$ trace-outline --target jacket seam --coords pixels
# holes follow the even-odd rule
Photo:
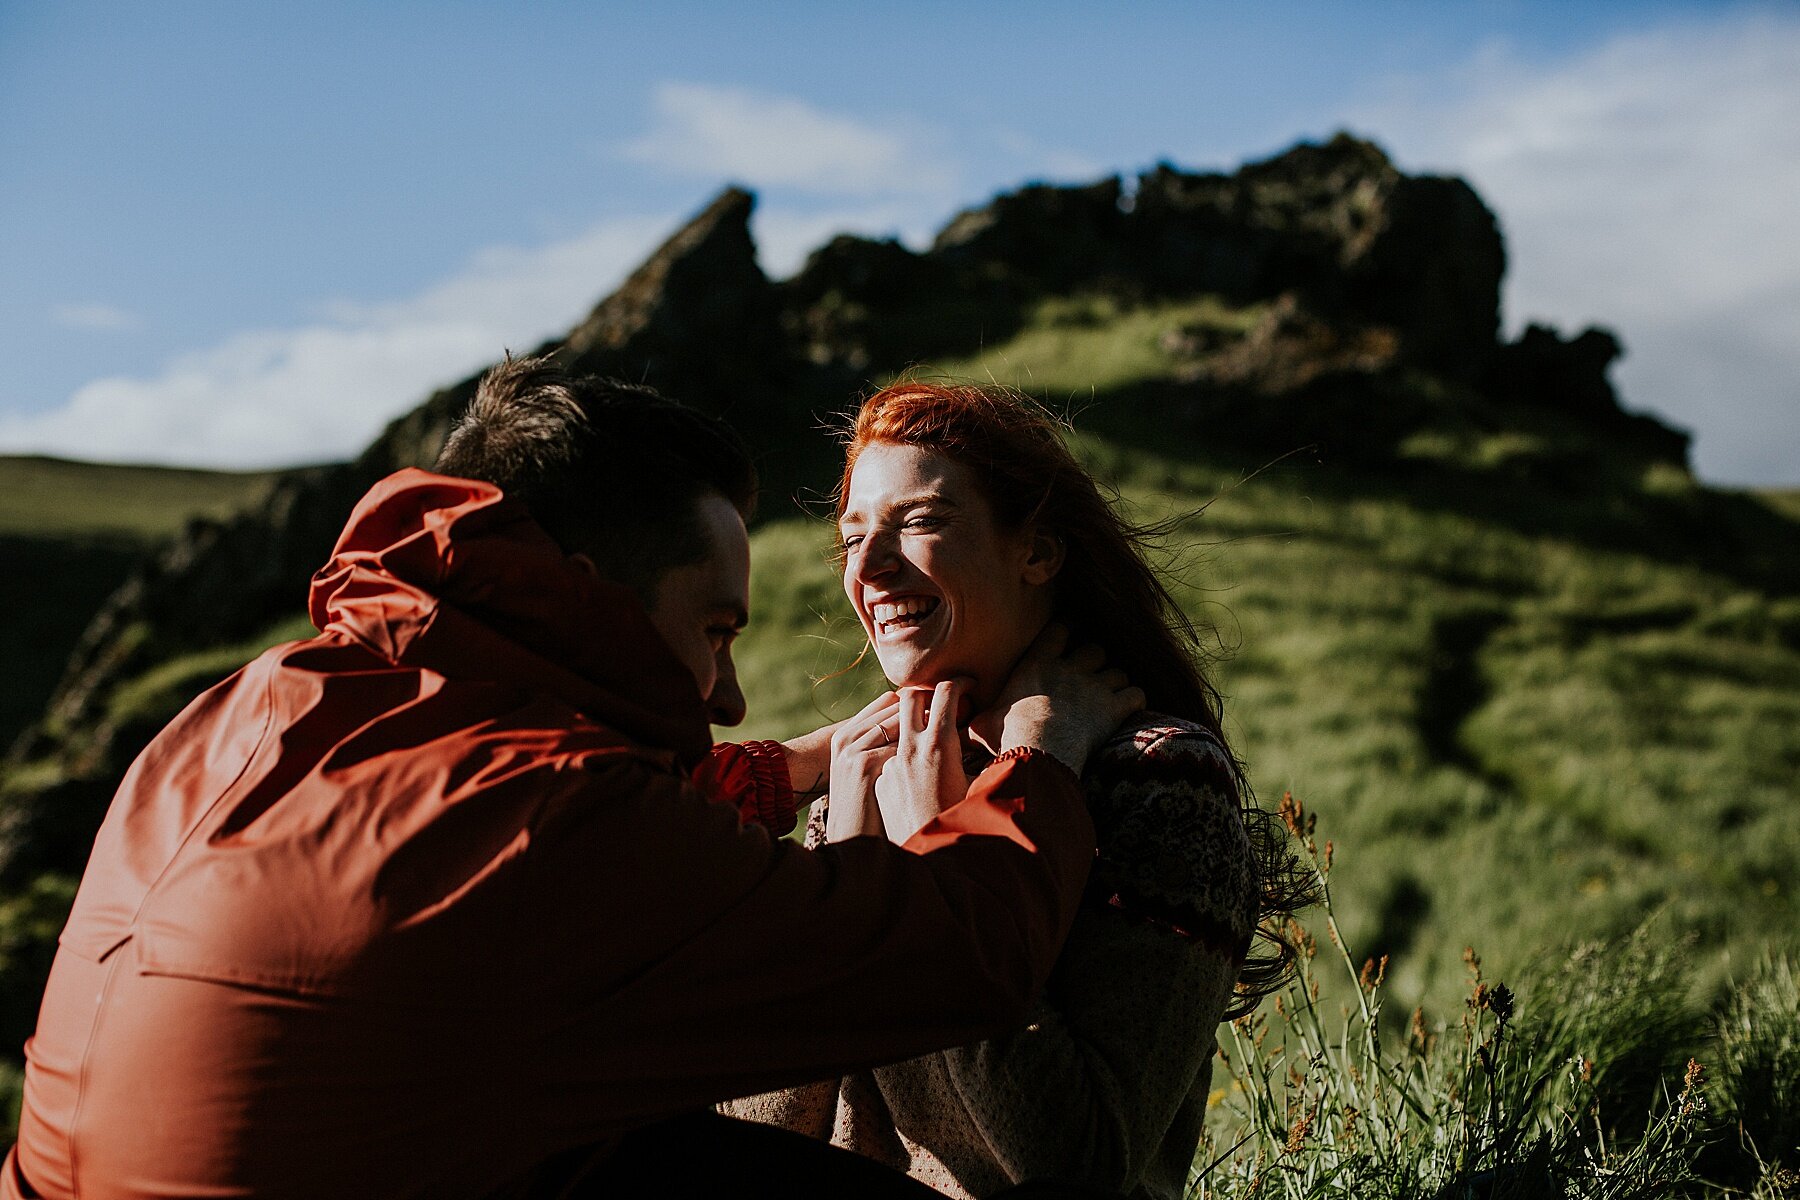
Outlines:
[[[128,931],[132,936],[136,933],[143,911],[161,883],[173,869],[187,847],[206,823],[205,819],[233,792],[256,760],[267,739],[274,716],[273,688],[275,671],[270,668],[266,673],[263,692],[264,721],[254,746],[246,756],[238,771],[227,785],[219,790],[202,815],[193,822],[174,852],[147,887],[133,912]]]
[[[89,1025],[87,1037],[83,1046],[74,1108],[70,1116],[67,1138],[69,1165],[70,1193],[73,1200],[79,1200],[81,1193],[79,1172],[80,1158],[78,1147],[81,1118],[87,1097],[93,1048],[102,1024],[109,1011],[108,1001],[115,985],[115,979],[123,961],[123,954],[117,954],[107,966],[107,973],[93,1021]]]

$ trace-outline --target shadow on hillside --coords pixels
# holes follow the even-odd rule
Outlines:
[[[1505,528],[1532,538],[1555,539],[1599,551],[1632,553],[1669,564],[1697,566],[1746,586],[1780,595],[1800,594],[1800,522],[1754,494],[1696,487],[1654,493],[1641,486],[1642,460],[1623,455],[1615,462],[1600,443],[1486,467],[1443,459],[1404,459],[1395,454],[1399,440],[1415,429],[1415,412],[1363,405],[1380,397],[1350,389],[1304,405],[1289,400],[1260,406],[1254,399],[1155,382],[1103,393],[1079,416],[1080,428],[1128,448],[1239,472],[1281,459],[1284,474],[1300,473],[1309,492],[1322,501],[1387,500]]]
[[[0,611],[7,614],[7,674],[0,692],[0,754],[40,715],[67,666],[71,650],[104,600],[124,581],[131,569],[147,552],[141,543],[125,539],[88,539],[0,535]]]

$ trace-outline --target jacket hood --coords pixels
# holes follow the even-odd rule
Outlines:
[[[354,509],[329,562],[312,579],[308,613],[320,631],[342,633],[394,665],[430,670],[446,676],[508,683],[552,694],[603,725],[673,754],[690,769],[712,745],[705,709],[693,677],[658,634],[638,596],[628,588],[595,577],[569,565],[566,554],[519,503],[490,484],[406,468],[375,485]]]

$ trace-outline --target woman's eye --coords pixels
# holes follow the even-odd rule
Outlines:
[[[905,528],[922,529],[927,529],[939,527],[943,522],[941,518],[933,516],[918,516],[910,519],[905,524]]]
[[[863,539],[863,535],[847,535],[842,540],[842,548],[846,550],[852,549],[859,544]]]

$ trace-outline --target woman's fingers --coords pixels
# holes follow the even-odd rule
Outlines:
[[[940,740],[947,729],[953,736],[969,681],[959,677],[943,681],[937,684],[932,694],[927,721],[926,731],[933,741]]]
[[[846,726],[860,728],[875,720],[880,712],[897,704],[898,700],[897,692],[886,691],[874,698],[857,713],[843,722]]]
[[[926,687],[908,687],[901,690],[899,705],[899,726],[901,743],[905,745],[926,730],[934,689]]]
[[[887,691],[872,701],[856,714],[841,723],[833,735],[833,747],[867,749],[885,741],[891,744],[897,739],[896,721],[899,703],[898,694]]]

